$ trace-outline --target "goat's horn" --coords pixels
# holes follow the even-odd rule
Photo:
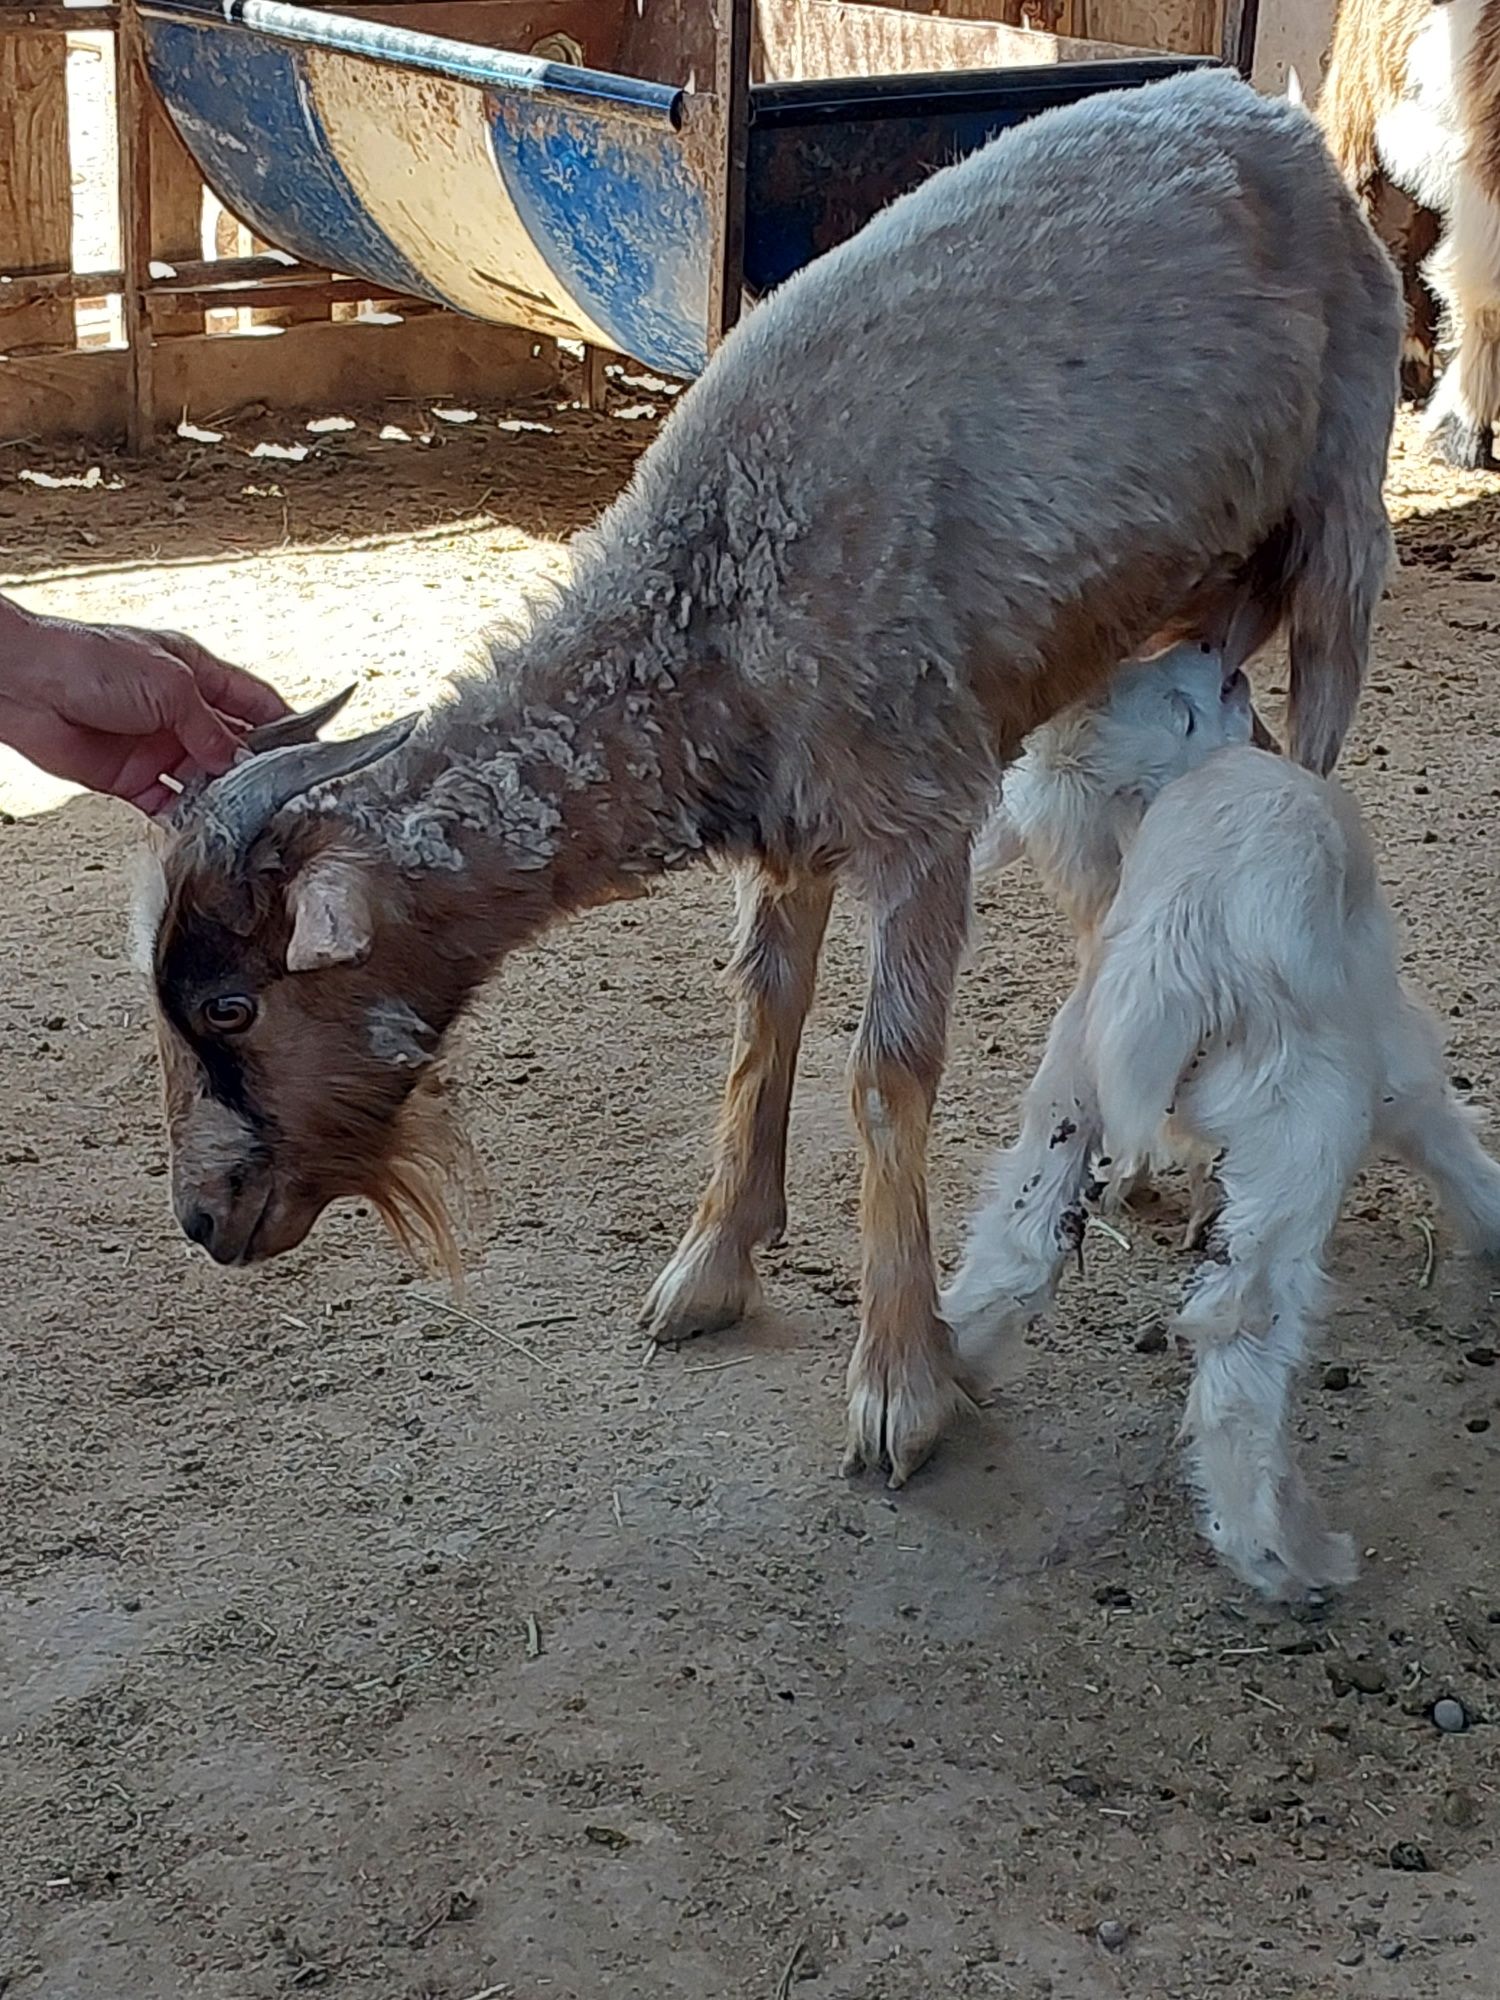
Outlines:
[[[356,690],[356,683],[351,685],[307,711],[291,713],[272,722],[254,727],[246,736],[246,747],[253,753],[258,754],[289,745],[311,743],[319,733],[345,706]]]
[[[286,744],[245,760],[205,788],[198,807],[230,835],[237,846],[247,846],[278,811],[309,791],[369,767],[400,748],[411,735],[420,718],[409,716],[357,737],[335,741]]]

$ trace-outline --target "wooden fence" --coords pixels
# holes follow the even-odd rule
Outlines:
[[[471,320],[298,261],[255,239],[208,191],[144,73],[135,0],[76,6],[0,1],[0,441],[17,436],[124,436],[139,450],[159,424],[253,402],[282,408],[410,395],[506,395],[556,379],[556,351],[534,335]]]

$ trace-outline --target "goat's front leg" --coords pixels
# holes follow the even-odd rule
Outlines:
[[[968,920],[967,848],[906,879],[894,894],[882,882],[873,885],[869,991],[851,1067],[852,1112],[863,1144],[862,1233],[862,1327],[848,1371],[849,1421],[845,1473],[887,1464],[892,1487],[901,1486],[929,1455],[951,1418],[967,1403],[950,1334],[939,1314],[927,1205],[926,1150],[932,1109],[944,1062],[948,1014]]]
[[[1085,975],[1054,1018],[1040,1066],[1023,1099],[1021,1132],[1013,1145],[996,1157],[989,1170],[987,1191],[969,1222],[962,1264],[942,1298],[942,1311],[954,1330],[963,1363],[978,1371],[994,1361],[1003,1342],[1042,1312],[1051,1301],[1067,1258],[1081,1251],[1085,1223],[1084,1200],[1091,1154],[1099,1140],[1099,1119],[1082,1041],[1089,988]]]
[[[779,1240],[785,1226],[785,1168],[787,1121],[803,1026],[813,997],[817,965],[834,891],[829,876],[782,878],[748,867],[737,876],[738,935],[727,978],[738,1000],[734,1054],[723,1100],[713,1172],[693,1222],[648,1296],[640,1322],[655,1341],[671,1344],[736,1323],[755,1307],[760,1294],[752,1256],[757,1246]]]

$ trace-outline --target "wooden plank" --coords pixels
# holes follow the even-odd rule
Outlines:
[[[411,299],[364,279],[338,279],[280,285],[262,280],[243,285],[215,283],[205,285],[155,288],[146,296],[156,331],[171,330],[174,314],[190,304],[201,319],[204,312],[248,308],[254,313],[253,325],[319,324],[327,315],[326,309],[336,303],[357,307],[365,301],[386,303],[406,314],[445,309],[428,301]],[[281,311],[287,316],[279,322],[272,315]]]
[[[112,6],[84,7],[74,8],[56,4],[23,7],[0,3],[0,36],[25,35],[49,35],[58,33],[113,32],[117,22],[117,9]]]
[[[149,93],[146,118],[150,187],[148,242],[152,261],[174,264],[201,261],[203,253],[204,184],[198,170],[154,88]],[[158,308],[152,317],[161,332],[177,334],[203,331],[202,310],[186,305]]]
[[[321,324],[254,336],[193,336],[162,343],[155,351],[152,419],[160,427],[174,426],[184,413],[200,420],[255,402],[272,411],[341,412],[372,408],[394,397],[500,402],[553,387],[558,379],[555,346],[531,334],[436,311],[390,324]],[[105,438],[123,434],[131,399],[126,355],[118,349],[0,360],[0,435]]]
[[[72,259],[72,212],[65,44],[61,38],[0,37],[0,271],[19,272],[70,267]],[[47,300],[6,314],[0,338],[10,350],[74,344],[74,312],[68,300]]]
[[[619,69],[625,74],[704,92],[710,88],[716,60],[712,10],[705,0],[629,0],[620,46]]]
[[[1179,53],[1218,54],[1222,33],[1222,0],[1075,0],[1075,15],[1081,33],[1097,38],[1130,44],[1137,48]]]
[[[1049,34],[1063,36],[1076,34],[1075,0],[941,0],[933,11],[952,18],[997,21]]]
[[[1074,61],[1111,60],[1142,53],[1140,47],[1043,33],[989,20],[962,20],[852,0],[758,0],[762,58],[768,80],[779,81],[1053,64]]]

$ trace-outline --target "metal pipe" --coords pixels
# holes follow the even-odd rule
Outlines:
[[[272,0],[146,0],[140,11],[149,19],[212,28],[235,27],[282,42],[331,50],[378,64],[401,66],[568,109],[586,107],[596,115],[613,115],[629,122],[680,128],[684,91],[670,86],[540,59]]]

